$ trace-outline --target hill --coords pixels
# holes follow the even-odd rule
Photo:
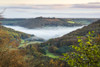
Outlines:
[[[61,54],[65,52],[70,50],[69,46],[74,44],[78,44],[77,39],[78,36],[86,36],[89,31],[93,31],[96,33],[93,35],[97,36],[96,35],[100,34],[100,20],[97,21],[89,25],[84,27],[81,29],[76,30],[72,32],[70,32],[70,33],[58,38],[52,39],[50,39],[50,40],[46,42],[41,44],[44,48],[44,46],[49,46],[48,49],[50,52]],[[56,49],[55,50],[55,48],[56,48]]]
[[[0,26],[0,29],[4,31],[8,32],[8,34],[13,36],[14,38],[19,37],[20,39],[24,39],[28,38],[32,36],[35,36],[33,35],[27,34],[22,32],[16,31],[10,28],[7,28],[3,26]]]
[[[5,19],[1,20],[2,24],[5,25],[15,25],[24,27],[29,28],[37,28],[41,27],[39,28],[46,26],[69,26],[67,27],[76,26],[80,26],[84,24],[85,25],[89,24],[97,20],[98,19],[82,19],[78,18],[80,19],[76,18],[77,19],[71,18],[73,19],[69,18],[49,18],[37,17],[37,18],[23,19]]]

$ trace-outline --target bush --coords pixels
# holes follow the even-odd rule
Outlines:
[[[73,45],[72,47],[74,50],[75,51],[68,53],[64,53],[63,55],[65,56],[62,58],[61,59],[66,61],[71,67],[100,67],[100,45],[95,42],[94,43],[95,37],[93,37],[93,33],[92,35],[90,31],[86,38],[84,42],[82,38],[81,40],[81,37],[77,37],[80,39],[78,39],[79,45],[75,45],[77,46]]]

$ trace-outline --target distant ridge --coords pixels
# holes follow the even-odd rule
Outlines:
[[[5,25],[13,25],[17,26],[15,25],[20,26],[32,29],[35,28],[39,28],[47,26],[65,26],[69,27],[74,26],[80,26],[86,24],[90,24],[90,23],[95,21],[98,19],[93,18],[95,19],[90,18],[92,19],[85,18],[87,19],[81,18],[82,19],[78,18],[77,19],[73,18],[58,18],[52,17],[54,18],[44,17],[38,17],[34,18],[30,18],[28,19],[24,18],[10,19],[5,19],[1,20],[2,24]]]

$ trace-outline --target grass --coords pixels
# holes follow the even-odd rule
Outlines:
[[[21,40],[21,45],[20,43],[19,47],[25,47],[30,44],[35,44],[40,43],[42,42],[36,41],[30,42],[23,40]]]
[[[76,22],[72,21],[68,21],[66,22],[74,24]]]
[[[19,47],[25,47],[30,44],[40,43],[42,43],[37,41],[31,42],[25,42],[25,40],[21,40],[21,45],[20,43]],[[58,58],[60,57],[52,53],[50,53],[47,49],[46,51],[46,55],[44,55],[52,58]]]
[[[52,53],[50,53],[47,49],[46,51],[46,55],[44,55],[52,58],[59,58],[59,56],[55,55]]]

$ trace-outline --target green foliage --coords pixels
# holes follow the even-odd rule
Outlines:
[[[71,21],[66,21],[69,23],[73,23],[72,24],[77,22]]]
[[[44,55],[52,58],[59,58],[59,56],[55,55],[52,53],[50,53],[47,49],[46,51],[46,55]]]
[[[82,39],[82,37],[78,37],[78,39],[79,45],[73,45],[72,47],[74,50],[74,52],[66,53],[63,54],[64,56],[65,57],[60,59],[67,61],[66,62],[72,67],[100,67],[100,46],[94,42],[95,37],[92,36],[94,35],[90,33],[92,32],[89,32],[85,40]],[[94,33],[93,31],[92,33]]]
[[[71,47],[67,46],[62,46],[64,47],[60,47],[57,51],[56,49],[56,53],[62,55],[60,54],[65,53],[71,51]]]

